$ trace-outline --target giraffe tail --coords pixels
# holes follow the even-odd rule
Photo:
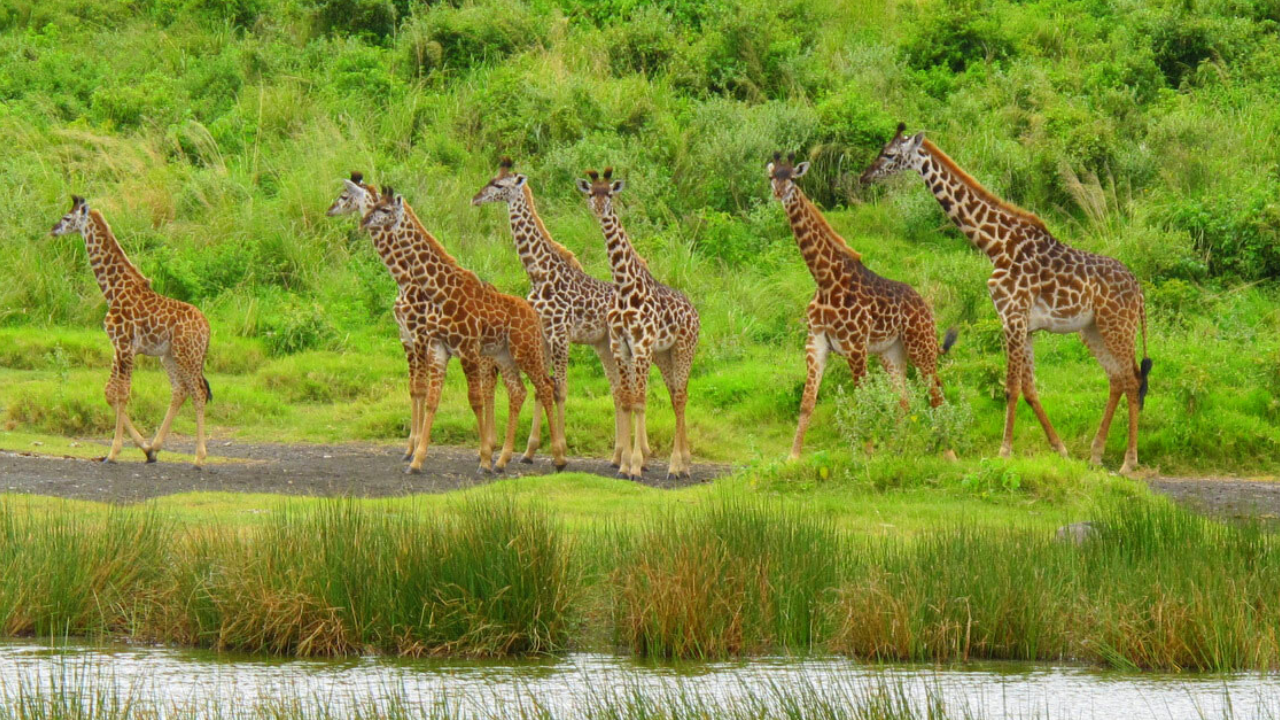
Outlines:
[[[206,402],[211,402],[213,399],[213,395],[210,384],[206,378],[202,376],[201,380],[202,380],[206,394]]]
[[[958,330],[954,325],[946,330],[941,348],[941,354],[946,355],[954,345],[958,337]]]
[[[1153,361],[1149,358],[1147,350],[1147,333],[1145,307],[1145,302],[1140,309],[1141,317],[1141,328],[1143,352],[1143,357],[1138,370],[1139,387],[1138,392],[1138,402],[1140,411],[1143,408],[1148,390],[1148,377],[1153,365]]]

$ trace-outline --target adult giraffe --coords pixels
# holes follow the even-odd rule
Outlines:
[[[610,349],[607,316],[614,300],[614,286],[587,274],[573,253],[553,239],[538,215],[526,175],[512,172],[513,162],[508,158],[503,158],[497,175],[473,197],[473,205],[502,202],[508,206],[510,225],[517,252],[531,281],[527,299],[540,317],[549,345],[556,389],[557,414],[563,426],[570,343],[589,345],[599,357],[609,382],[615,405],[615,447],[612,464],[616,468],[620,467],[626,430],[623,424],[620,377],[617,364]],[[540,440],[540,416],[536,411],[524,461],[530,463]]]
[[[1140,285],[1132,273],[1118,260],[1069,247],[1055,238],[1037,216],[1002,201],[964,171],[921,133],[905,136],[905,124],[899,124],[897,132],[860,178],[866,184],[905,170],[918,172],[945,212],[974,245],[989,256],[995,268],[986,285],[1003,325],[1007,358],[1006,396],[1008,405],[1000,456],[1010,456],[1018,396],[1023,394],[1039,420],[1051,446],[1066,458],[1067,450],[1048,419],[1035,390],[1031,332],[1078,333],[1108,374],[1110,394],[1098,432],[1092,444],[1091,463],[1100,464],[1113,415],[1121,395],[1127,396],[1129,412],[1128,445],[1120,472],[1129,473],[1136,469],[1138,420],[1148,387],[1148,375],[1153,364],[1147,355],[1145,305]],[[1134,335],[1140,324],[1144,354],[1140,364],[1134,361]]]
[[[624,180],[612,180],[612,168],[606,168],[602,176],[593,170],[587,172],[591,180],[578,179],[578,187],[586,195],[589,207],[600,223],[609,253],[615,296],[607,317],[611,350],[620,369],[623,401],[623,430],[630,430],[634,420],[634,438],[622,454],[618,476],[640,480],[649,453],[645,421],[648,378],[651,360],[657,364],[667,385],[676,419],[676,427],[668,477],[688,477],[691,472],[691,450],[687,436],[685,417],[688,379],[700,329],[700,318],[692,304],[683,294],[657,281],[631,243],[614,210],[613,197],[624,188]]]
[[[192,399],[197,421],[197,443],[194,465],[202,468],[207,455],[204,422],[204,405],[213,398],[203,371],[210,335],[210,326],[204,315],[194,306],[162,295],[152,290],[150,282],[127,257],[101,213],[90,209],[83,197],[73,196],[73,207],[51,230],[53,237],[75,232],[83,235],[92,269],[109,307],[103,325],[115,351],[112,372],[105,388],[106,400],[116,413],[115,435],[105,462],[114,463],[122,448],[124,429],[144,452],[148,463],[155,462],[177,413],[188,397]],[[134,358],[137,353],[159,357],[170,379],[171,401],[163,422],[149,445],[127,415]]]
[[[929,380],[930,403],[936,408],[944,399],[937,368],[938,354],[945,354],[956,341],[955,328],[948,330],[940,351],[932,311],[922,297],[907,284],[879,277],[864,265],[861,258],[830,225],[794,181],[805,175],[810,163],[794,164],[794,153],[783,160],[779,152],[766,167],[774,196],[783,204],[800,252],[818,287],[806,313],[809,330],[806,351],[808,373],[790,460],[799,459],[830,351],[846,357],[855,385],[866,374],[868,353],[878,355],[899,392],[904,410],[907,406],[906,374],[908,361],[915,366],[921,377]]]
[[[503,468],[511,457],[519,411],[527,394],[519,373],[528,375],[535,389],[538,404],[548,415],[554,465],[558,470],[566,466],[563,429],[554,414],[554,384],[547,372],[546,345],[538,315],[524,299],[501,293],[458,264],[437,240],[426,231],[403,198],[384,185],[382,195],[364,217],[360,225],[371,233],[377,245],[413,248],[412,280],[425,290],[430,301],[438,307],[443,325],[442,348],[477,367],[480,357],[492,357],[502,371],[509,398],[509,414],[503,450],[497,466]],[[473,372],[467,375],[470,402],[477,418],[481,444],[481,466],[486,467],[491,450],[485,430],[483,380]],[[425,455],[427,434],[422,435],[409,470],[419,472]],[[433,417],[436,408],[428,404],[428,418]]]

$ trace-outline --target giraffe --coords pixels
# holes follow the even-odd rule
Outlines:
[[[1017,402],[1021,393],[1036,415],[1051,446],[1066,458],[1069,452],[1053,428],[1039,400],[1034,381],[1033,351],[1030,333],[1041,330],[1062,334],[1077,332],[1108,374],[1111,393],[1091,449],[1091,463],[1101,464],[1110,425],[1121,395],[1127,396],[1129,414],[1128,443],[1120,473],[1129,475],[1137,466],[1138,419],[1147,391],[1152,362],[1147,355],[1145,303],[1140,285],[1134,275],[1118,260],[1069,247],[1055,238],[1037,216],[999,200],[920,133],[913,136],[904,135],[905,124],[899,124],[897,132],[861,177],[866,184],[908,169],[920,174],[944,211],[975,246],[989,256],[995,268],[986,285],[1003,326],[1007,363],[1006,390],[1006,417],[1000,456],[1010,456]],[[1134,361],[1134,335],[1140,325],[1144,357],[1140,364]]]
[[[199,470],[207,458],[204,418],[205,403],[212,400],[212,391],[203,371],[210,335],[210,326],[204,315],[194,306],[162,295],[152,290],[150,282],[128,258],[101,212],[90,208],[83,197],[73,196],[73,208],[50,230],[53,237],[75,232],[81,234],[85,242],[91,266],[108,305],[104,328],[113,345],[114,357],[111,375],[105,387],[105,398],[116,414],[114,439],[104,462],[115,463],[122,448],[125,429],[145,455],[147,463],[154,463],[165,442],[176,414],[189,396],[195,409],[197,425],[197,446],[194,465]],[[137,353],[159,357],[171,381],[171,402],[162,423],[149,445],[133,424],[127,412],[134,359]]]
[[[388,244],[379,245],[375,240],[375,245],[398,287],[398,291],[393,310],[408,365],[411,403],[411,421],[408,447],[403,458],[407,462],[412,460],[425,424],[428,444],[431,424],[425,422],[429,395],[434,391],[436,396],[431,405],[437,407],[449,356],[442,343],[443,326],[437,309],[421,286],[413,280],[410,265],[413,259],[406,254],[411,250]],[[378,196],[377,188],[364,182],[363,172],[352,172],[341,193],[325,214],[330,217],[356,213],[362,218],[372,207]],[[459,358],[465,373],[482,381],[480,389],[485,401],[485,432],[491,446],[495,430],[494,411],[497,365],[491,357],[482,356],[477,360]]]
[[[532,192],[525,175],[512,172],[513,163],[510,158],[503,158],[496,176],[474,196],[473,205],[500,202],[506,203],[516,249],[530,279],[530,289],[527,299],[540,317],[550,350],[555,382],[556,413],[564,426],[564,405],[567,394],[567,372],[570,343],[588,345],[597,353],[608,378],[615,405],[615,446],[612,465],[620,468],[626,431],[622,420],[619,371],[609,344],[607,316],[615,296],[614,285],[589,276],[570,250],[553,240],[537,213]],[[539,443],[540,414],[535,412],[532,431],[523,461],[529,462]]]
[[[641,478],[649,452],[645,422],[647,387],[651,359],[657,364],[669,391],[676,420],[676,428],[668,477],[689,477],[691,469],[691,449],[687,436],[685,413],[688,395],[687,386],[700,328],[700,319],[691,302],[681,293],[656,281],[631,243],[614,210],[613,199],[625,186],[624,180],[612,180],[613,168],[606,168],[602,175],[593,170],[588,171],[589,180],[579,178],[578,187],[587,197],[589,207],[600,223],[609,253],[615,295],[607,317],[611,351],[620,370],[623,431],[630,431],[634,420],[634,437],[621,456],[619,476],[637,480]]]
[[[381,254],[392,248],[409,248],[411,276],[439,311],[441,330],[439,347],[446,353],[467,361],[468,396],[476,416],[481,443],[481,465],[486,467],[492,453],[491,431],[487,433],[483,395],[484,379],[478,376],[481,357],[491,357],[502,371],[509,398],[509,412],[504,445],[496,467],[503,469],[511,458],[519,412],[527,394],[519,374],[524,371],[534,385],[538,406],[546,412],[550,431],[554,466],[559,470],[566,466],[563,429],[555,416],[554,383],[546,371],[546,346],[539,317],[527,301],[498,291],[458,264],[437,240],[426,231],[403,198],[385,185],[381,196],[363,218],[361,227],[369,231]],[[420,472],[439,395],[438,389],[428,394],[424,424],[409,472]]]
[[[784,207],[800,252],[818,287],[806,313],[809,332],[806,345],[807,375],[790,461],[799,459],[830,351],[846,357],[855,385],[866,374],[868,353],[878,356],[898,390],[904,412],[907,408],[906,374],[908,361],[915,366],[920,376],[929,379],[930,405],[937,407],[944,399],[937,368],[939,353],[945,354],[954,343],[957,335],[955,328],[948,329],[940,351],[933,314],[925,300],[907,284],[883,278],[866,267],[861,258],[830,225],[794,181],[807,174],[809,162],[794,164],[794,152],[784,161],[778,152],[766,167],[774,196]]]

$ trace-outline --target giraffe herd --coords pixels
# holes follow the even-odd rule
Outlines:
[[[473,198],[472,204],[506,203],[515,248],[531,283],[527,299],[505,294],[461,265],[426,228],[401,194],[366,183],[362,173],[352,173],[327,215],[355,214],[398,288],[393,308],[409,370],[410,428],[405,457],[410,474],[423,471],[449,359],[457,356],[465,377],[469,404],[476,416],[480,470],[502,472],[513,458],[518,418],[527,395],[522,374],[534,388],[535,411],[522,462],[531,462],[542,443],[542,417],[545,413],[554,466],[566,467],[565,410],[570,344],[588,345],[597,353],[610,386],[615,408],[615,441],[612,462],[620,477],[640,480],[652,457],[645,420],[651,362],[657,365],[669,393],[676,421],[668,477],[689,477],[692,457],[686,420],[689,381],[700,330],[700,315],[685,294],[656,280],[623,228],[613,201],[626,185],[609,167],[576,182],[601,229],[611,270],[611,282],[589,276],[571,250],[555,241],[538,215],[528,180],[504,157],[495,176]],[[921,133],[909,137],[901,126],[860,179],[865,185],[907,170],[918,173],[950,219],[994,264],[987,288],[1002,324],[1007,361],[1006,410],[1001,456],[1010,456],[1018,398],[1025,397],[1055,451],[1068,455],[1041,404],[1034,383],[1031,332],[1078,333],[1107,373],[1111,392],[1091,451],[1091,462],[1100,464],[1112,418],[1122,395],[1128,399],[1128,442],[1121,473],[1136,469],[1138,417],[1147,391],[1146,318],[1141,286],[1119,261],[1072,248],[1054,238],[1037,216],[1006,203],[980,185]],[[931,307],[910,285],[875,275],[797,185],[810,166],[777,152],[765,168],[773,195],[782,205],[817,291],[807,309],[806,377],[790,459],[799,459],[830,353],[846,358],[855,384],[867,373],[868,355],[878,356],[907,408],[907,365],[914,365],[936,407],[945,401],[937,363],[957,339],[956,329],[949,329],[940,344]],[[117,419],[108,462],[118,458],[126,429],[149,462],[155,462],[178,411],[189,396],[197,417],[197,468],[207,459],[203,409],[213,394],[203,372],[211,326],[196,307],[158,294],[124,252],[100,212],[75,195],[72,208],[54,227],[51,234],[80,233],[108,307],[105,326],[116,356],[104,394]],[[134,426],[127,412],[134,356],[139,353],[159,357],[171,380],[172,399],[164,420],[150,443]],[[509,408],[503,443],[496,459],[495,393],[499,375],[507,391]],[[1134,361],[1135,332],[1142,330],[1143,360]]]

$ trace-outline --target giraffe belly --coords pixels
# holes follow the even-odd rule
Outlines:
[[[1042,301],[1038,300],[1033,304],[1030,313],[1030,331],[1044,330],[1060,334],[1077,332],[1092,324],[1094,316],[1092,309],[1077,308],[1064,312],[1050,307]]]

